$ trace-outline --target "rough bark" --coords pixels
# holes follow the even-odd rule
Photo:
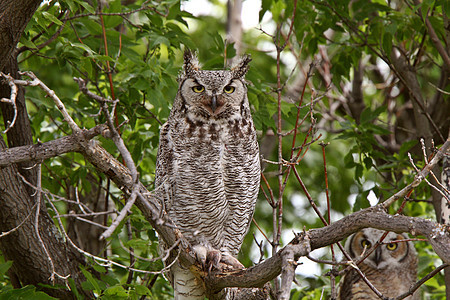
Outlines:
[[[77,252],[67,246],[50,216],[42,199],[38,205],[34,188],[24,183],[19,174],[34,186],[37,181],[37,173],[36,168],[30,168],[35,164],[30,160],[24,160],[16,165],[12,164],[0,168],[0,232],[5,232],[17,227],[18,229],[0,239],[0,248],[5,259],[13,261],[10,273],[14,286],[33,284],[33,285],[44,284],[51,285],[55,283],[65,285],[65,281],[53,276],[55,272],[63,276],[70,275],[79,288],[84,279],[78,265],[84,264],[84,258]],[[42,0],[6,0],[0,2],[0,70],[19,79],[15,48],[28,22]],[[17,113],[17,119],[14,126],[7,133],[8,143],[11,148],[22,146],[32,148],[33,141],[31,128],[26,109],[24,92],[20,86],[16,100],[17,112],[10,104],[4,103],[0,106],[5,124]],[[74,297],[71,291],[60,289],[40,288],[49,294],[62,299],[70,299]],[[0,83],[0,98],[10,98],[10,87]],[[0,150],[7,149],[4,140],[0,137]],[[80,287],[79,291],[87,297],[92,295],[88,292],[84,292]],[[39,206],[39,216],[35,217]]]
[[[22,285],[32,284],[36,286],[41,283],[51,285],[52,269],[42,244],[46,247],[50,255],[57,273],[64,276],[70,274],[79,287],[84,279],[79,269],[79,264],[84,264],[84,259],[79,254],[68,247],[47,212],[45,203],[41,200],[38,223],[39,233],[43,243],[39,241],[35,226],[36,222],[35,216],[36,208],[35,197],[30,196],[18,174],[18,168],[14,165],[0,168],[0,232],[5,232],[18,226],[22,221],[27,220],[15,232],[0,238],[0,248],[6,260],[13,260],[12,270]],[[72,299],[73,295],[69,290],[42,288],[47,294],[63,299]],[[6,145],[0,138],[0,149],[4,149]],[[56,278],[55,283],[64,285],[64,281]]]
[[[6,65],[10,60],[10,58],[26,26],[41,2],[43,0],[4,0],[0,2],[0,70],[3,70]]]

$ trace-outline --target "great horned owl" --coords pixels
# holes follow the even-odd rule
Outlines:
[[[236,258],[251,222],[260,183],[260,167],[258,143],[247,96],[247,89],[244,77],[249,69],[250,56],[243,56],[231,70],[221,70],[211,71],[201,70],[195,54],[188,50],[184,54],[184,67],[178,79],[179,87],[169,118],[161,128],[156,170],[155,189],[157,197],[162,199],[167,213],[190,243],[200,260],[205,261],[207,257],[235,267],[242,267]],[[202,283],[187,269],[176,262],[168,275],[174,288],[176,299],[204,299],[205,293]]]
[[[395,241],[406,239],[406,235],[389,232],[384,240],[382,245],[378,246],[359,266],[361,270],[369,280],[384,296],[391,297],[398,296],[408,291],[415,282],[417,274],[418,258],[412,241],[404,242],[392,242]],[[378,296],[371,290],[356,271],[352,269],[341,279],[339,287],[339,295],[338,299],[342,300],[355,299],[379,300]],[[354,260],[360,258],[362,253],[367,251],[377,243],[385,231],[370,228],[366,228],[350,236],[345,245],[347,251]],[[404,299],[414,300],[419,299],[419,293],[417,290],[412,297],[410,296]]]

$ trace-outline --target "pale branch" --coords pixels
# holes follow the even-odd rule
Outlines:
[[[66,153],[73,152],[78,152],[82,150],[82,146],[78,142],[78,138],[74,135],[70,135],[52,141],[17,147],[0,150],[0,167],[4,167],[14,163],[29,162],[37,162]],[[82,130],[83,137],[87,140],[89,140],[96,136],[104,133],[107,129],[106,125],[98,125],[93,128],[88,130]]]
[[[133,205],[137,197],[137,189],[135,184],[133,188],[133,190],[124,207],[120,212],[118,216],[116,217],[112,223],[101,235],[99,239],[102,240],[110,237],[118,226],[119,226],[121,221],[126,217],[129,212],[131,212],[131,208]]]
[[[56,94],[55,92],[48,87],[39,79],[36,76],[33,72],[19,72],[19,74],[27,76],[32,79],[32,81],[26,80],[14,80],[15,85],[32,86],[39,86],[53,101],[58,109],[62,114],[64,119],[67,123],[73,132],[74,133],[81,133],[81,129],[79,127],[72,118],[67,111],[63,103]]]
[[[7,82],[9,86],[11,91],[9,100],[8,98],[1,98],[0,101],[3,102],[11,104],[13,108],[14,114],[12,121],[7,120],[7,127],[2,133],[4,134],[8,132],[14,125],[16,121],[17,117],[17,109],[16,100],[18,92],[18,90],[17,86],[14,82],[14,78],[11,76],[0,72],[0,78],[4,78]]]
[[[139,187],[138,182],[139,175],[137,169],[129,151],[114,124],[113,115],[115,114],[110,114],[108,109],[107,100],[94,94],[88,90],[86,81],[80,78],[73,78],[78,84],[81,91],[86,95],[98,101],[106,118],[108,127],[111,133],[111,138],[119,151],[125,164],[128,168],[134,184],[131,189],[131,193],[128,198],[125,206],[111,225],[100,237],[100,240],[110,237],[114,231],[129,212],[136,199]],[[119,100],[115,99],[112,104],[114,110]]]
[[[421,235],[425,236],[441,259],[446,263],[450,262],[450,227],[428,220],[416,217],[410,217],[399,215],[390,215],[380,206],[376,206],[356,212],[337,221],[328,226],[320,228],[307,230],[305,235],[297,237],[286,246],[280,250],[272,257],[255,266],[229,274],[224,275],[210,276],[206,278],[207,286],[217,291],[223,288],[232,286],[239,287],[260,287],[266,282],[278,276],[282,270],[284,257],[289,257],[292,249],[296,256],[306,256],[308,252],[320,248],[339,242],[353,233],[368,227],[391,231],[399,233],[404,232],[408,232],[414,235]]]
[[[35,208],[36,208],[37,203],[35,203],[31,209],[29,214],[15,227],[5,232],[1,232],[0,230],[0,239],[14,232],[20,228],[30,217],[33,213]]]
[[[50,280],[52,284],[55,284],[55,275],[61,279],[68,285],[67,280],[71,274],[64,275],[59,275],[56,271],[55,265],[53,261],[52,256],[49,251],[41,236],[39,229],[39,222],[41,205],[45,202],[41,201],[42,196],[41,189],[41,182],[42,184],[41,177],[42,173],[41,170],[41,166],[40,162],[37,166],[37,174],[38,172],[37,181],[37,186],[35,190],[36,196],[35,198],[36,204],[34,227],[38,241],[44,251],[48,261],[50,265],[51,271]]]
[[[111,132],[111,138],[115,144],[121,154],[126,166],[129,168],[134,182],[137,182],[138,178],[138,173],[135,165],[130,153],[125,145],[123,140],[114,125],[113,114],[109,114],[108,106],[107,104],[108,100],[93,93],[88,90],[87,86],[87,82],[81,78],[73,78],[78,84],[81,92],[97,101],[101,106],[102,110],[106,117],[108,127]],[[114,110],[119,100],[117,99],[112,101],[113,110]]]
[[[164,272],[169,269],[171,265],[166,266],[166,267],[159,271],[151,271],[138,269],[118,263],[112,260],[103,258],[92,254],[80,248],[71,240],[66,231],[61,221],[59,216],[57,216],[57,220],[60,228],[63,233],[66,240],[73,248],[81,253],[86,256],[94,260],[98,264],[102,266],[109,267],[113,265],[120,268],[136,272],[148,274],[160,274]],[[48,201],[54,212],[58,215],[58,212],[52,201]],[[177,260],[175,259],[172,263],[173,263]]]
[[[386,208],[393,204],[397,200],[407,195],[407,193],[420,184],[430,172],[435,165],[439,162],[448,150],[450,146],[450,137],[448,137],[447,140],[437,152],[431,161],[427,164],[425,166],[415,177],[413,181],[401,190],[392,196],[382,203],[382,207]]]
[[[196,263],[196,260],[189,242],[182,236],[181,232],[177,229],[175,224],[169,218],[162,208],[162,204],[154,198],[152,194],[146,189],[144,185],[139,182],[139,191],[135,203],[150,224],[158,233],[160,237],[164,240],[167,245],[173,245],[179,241],[181,249],[179,259],[184,265],[192,265]],[[107,175],[121,190],[130,195],[134,185],[129,169],[124,166],[103,148],[96,144],[89,143],[81,152],[90,163],[96,167],[98,171]]]
[[[295,237],[301,240],[303,244],[301,249],[302,253],[297,253],[293,247],[286,247],[284,253],[282,257],[282,262],[281,281],[280,288],[278,292],[277,299],[284,300],[290,299],[291,285],[295,278],[295,271],[298,264],[297,262],[300,256],[308,255],[311,251],[307,235],[306,237],[301,236]]]

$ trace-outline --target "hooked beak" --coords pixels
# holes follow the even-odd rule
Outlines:
[[[211,107],[213,114],[217,108],[217,99],[216,95],[213,95],[211,101]]]
[[[382,251],[381,247],[378,247],[375,251],[374,261],[377,266],[378,266],[381,261],[381,249]]]

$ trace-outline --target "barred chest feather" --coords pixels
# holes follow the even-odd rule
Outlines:
[[[173,150],[173,187],[176,197],[171,203],[169,214],[189,241],[194,244],[206,244],[214,248],[236,254],[241,245],[250,222],[259,188],[259,175],[260,171],[259,154],[255,131],[251,119],[240,118],[219,122],[209,122],[193,121],[186,117],[174,121],[168,132],[168,138]]]

